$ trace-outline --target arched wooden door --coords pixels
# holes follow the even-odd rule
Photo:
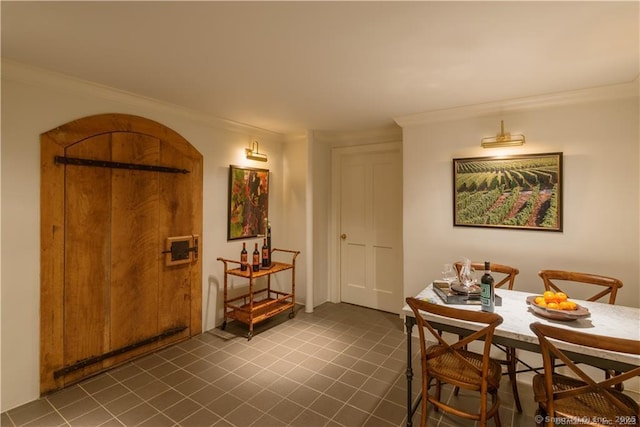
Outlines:
[[[57,389],[138,356],[201,332],[201,261],[198,255],[198,244],[202,231],[202,155],[176,132],[156,122],[136,116],[117,114],[104,114],[76,120],[41,135],[41,393]],[[171,246],[174,241],[183,245]]]

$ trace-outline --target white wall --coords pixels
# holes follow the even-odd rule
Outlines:
[[[330,149],[327,144],[323,144],[316,140],[316,136],[313,132],[309,137],[309,150],[312,161],[310,173],[312,181],[313,193],[313,198],[311,202],[313,207],[313,214],[312,223],[314,240],[313,245],[314,294],[313,299],[316,306],[330,300],[329,289],[329,252],[328,248],[329,232],[329,215],[330,203],[329,191],[331,179],[330,172]]]
[[[313,239],[308,236],[309,227],[307,223],[313,212],[307,207],[309,182],[308,173],[308,144],[306,135],[288,136],[283,148],[283,170],[284,184],[282,190],[284,211],[282,215],[282,224],[279,230],[274,229],[274,233],[282,233],[290,248],[301,251],[296,260],[296,300],[302,304],[309,301],[311,306],[306,309],[313,310],[313,300],[307,300],[308,285],[312,285],[313,266],[309,260],[313,253],[310,243]],[[271,280],[282,280],[286,275],[277,275]]]
[[[40,187],[40,134],[75,119],[99,113],[123,113],[139,115],[162,123],[182,135],[204,155],[204,186],[202,256],[203,270],[203,330],[210,329],[221,321],[222,264],[216,261],[216,257],[239,258],[240,241],[227,242],[226,236],[228,176],[228,165],[233,164],[265,168],[271,170],[269,215],[274,231],[273,239],[275,246],[295,248],[301,240],[286,231],[289,221],[305,214],[298,201],[286,207],[286,221],[283,191],[295,190],[289,197],[301,197],[299,187],[286,183],[283,163],[296,163],[288,159],[289,151],[296,159],[299,155],[294,148],[283,149],[284,136],[209,117],[176,107],[9,62],[2,61],[2,180],[2,273],[1,325],[2,349],[1,360],[2,377],[1,412],[39,397],[39,333]],[[267,163],[248,161],[244,158],[244,150],[255,137],[260,141],[260,151],[270,155]],[[304,289],[305,275],[297,275],[298,285]],[[298,258],[300,269],[305,272],[305,258]]]
[[[516,266],[522,271],[516,282],[517,289],[533,292],[540,291],[542,283],[537,274],[540,269],[548,268],[599,273],[620,278],[625,283],[617,298],[618,304],[640,307],[639,224],[639,126],[638,81],[630,84],[506,102],[449,111],[403,117],[396,120],[403,127],[404,187],[404,259],[405,296],[414,295],[440,274],[442,264],[466,257],[480,261],[487,260]],[[553,232],[452,226],[452,158],[545,152],[564,152],[564,232]],[[526,134],[527,141],[524,147],[508,149],[481,149],[480,138],[498,134],[501,119],[505,120],[505,131]]]

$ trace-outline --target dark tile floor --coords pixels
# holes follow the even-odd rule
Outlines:
[[[226,331],[213,330],[65,389],[1,414],[1,426],[237,426],[241,427],[296,426],[304,427],[323,426],[400,426],[406,424],[406,343],[402,320],[398,316],[352,305],[325,303],[309,314],[300,309],[291,321],[285,314],[259,324],[251,341],[239,336],[247,327],[230,322]],[[501,418],[503,426],[531,425],[535,409],[529,378],[523,379],[520,388],[524,411],[520,414],[514,411],[510,385],[505,376],[501,389]],[[465,422],[450,416],[431,413],[437,426],[473,426],[473,422]],[[477,398],[461,392],[457,398],[447,389],[451,399],[458,399],[464,405],[477,406]],[[416,354],[414,390],[414,396],[419,387],[419,365]],[[419,424],[419,411],[414,417],[415,426]],[[417,340],[413,348],[418,351]]]

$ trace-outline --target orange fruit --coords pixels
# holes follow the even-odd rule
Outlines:
[[[545,306],[546,304],[546,303],[543,296],[537,296],[534,300],[537,305]]]
[[[554,302],[551,302],[547,303],[547,308],[550,309],[556,309],[556,310],[560,309],[560,307],[558,303]]]
[[[566,302],[569,308],[567,309],[570,310],[577,310],[577,304],[575,302],[567,300]]]
[[[559,303],[567,300],[568,297],[567,296],[564,292],[559,292],[555,294],[556,296],[556,301]]]
[[[558,303],[560,309],[563,310],[571,310],[571,305],[566,301],[562,301]]]
[[[545,291],[543,295],[544,299],[547,303],[547,304],[551,302],[556,302],[556,296],[554,292],[550,291]]]

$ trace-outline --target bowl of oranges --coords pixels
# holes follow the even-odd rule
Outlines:
[[[573,301],[571,301],[565,293],[561,292],[546,291],[543,295],[534,295],[527,297],[527,302],[534,313],[550,319],[569,321],[591,316],[589,312],[585,307],[579,305]]]

